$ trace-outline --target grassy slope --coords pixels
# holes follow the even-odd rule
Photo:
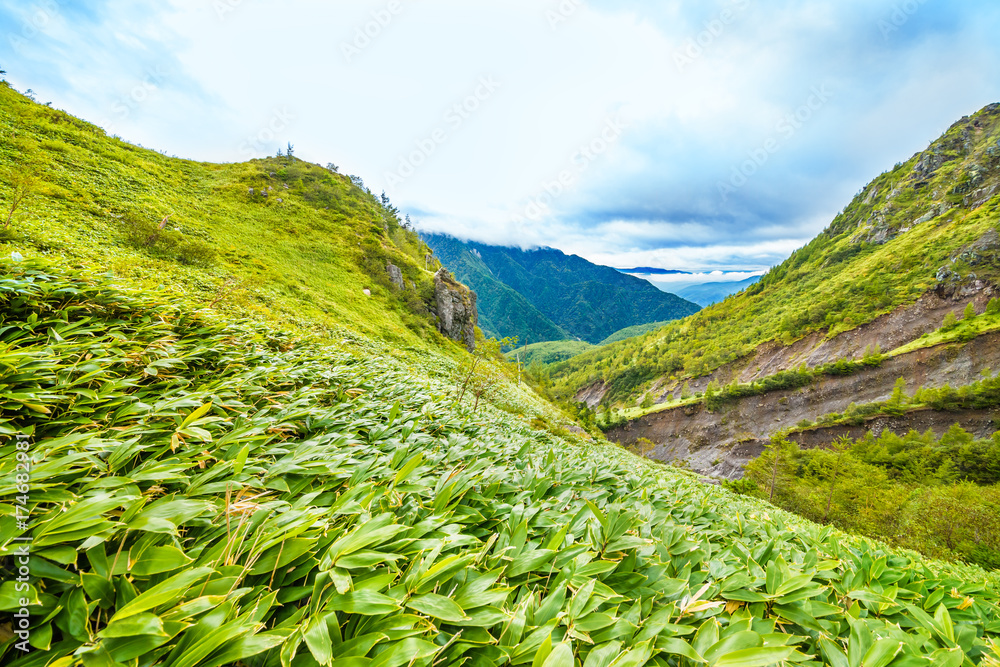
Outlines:
[[[36,196],[16,219],[1,251],[64,257],[93,264],[149,288],[168,291],[201,306],[216,300],[229,278],[234,289],[217,307],[294,328],[337,332],[347,328],[403,347],[444,349],[444,340],[434,332],[429,316],[416,314],[409,304],[414,295],[396,293],[383,275],[386,258],[401,266],[407,279],[417,284],[418,299],[426,299],[432,287],[431,273],[424,271],[420,243],[397,228],[386,233],[381,207],[366,193],[353,186],[348,178],[299,161],[270,159],[241,164],[208,164],[170,158],[105,136],[100,129],[61,112],[33,103],[5,86],[0,86],[0,169],[24,170],[27,162],[37,165],[41,182]],[[185,265],[158,247],[143,249],[129,246],[127,224],[156,225],[169,214],[168,232],[180,227],[180,239],[205,243],[217,257],[205,265]],[[250,189],[274,188],[266,199],[248,194]],[[10,193],[9,178],[0,183],[0,196],[6,201]]]
[[[657,322],[627,327],[613,334],[595,346],[584,341],[572,341],[568,340],[534,343],[520,348],[522,363],[529,365],[536,362],[543,364],[552,364],[567,360],[601,346],[629,339],[662,328],[668,322]],[[517,350],[506,353],[506,357],[510,360],[515,360],[517,356]]]
[[[427,236],[428,243],[438,251],[462,264],[455,269],[460,278],[467,278],[472,283],[481,280],[505,285],[524,297],[536,309],[572,336],[596,344],[622,328],[654,321],[665,321],[682,317],[697,311],[699,307],[674,295],[662,292],[647,281],[620,272],[612,268],[595,265],[577,256],[568,256],[558,250],[546,249],[523,251],[519,249],[485,245],[472,242],[465,243],[441,236]],[[484,268],[475,275],[461,273],[473,258]],[[518,335],[523,342],[527,334],[513,328],[499,331],[506,336]],[[472,255],[472,251],[479,253],[478,259]]]
[[[669,323],[666,321],[636,325],[624,328],[612,334],[599,343],[599,345],[606,345],[643,335],[651,331],[657,330]]]
[[[434,664],[641,665],[767,665],[790,661],[808,665],[887,664],[897,655],[901,665],[985,664],[1000,633],[1000,581],[976,568],[941,564],[812,524],[608,447],[551,437],[491,408],[475,416],[447,396],[450,386],[366,348],[353,352],[297,342],[268,328],[234,329],[150,295],[125,291],[112,280],[40,263],[0,261],[0,377],[5,387],[0,435],[0,548],[27,533],[14,524],[15,431],[30,435],[33,587],[19,594],[4,558],[0,610],[17,609],[22,594],[31,604],[34,653],[20,657],[9,634],[0,639],[0,659],[13,667],[59,664],[309,667],[320,664],[430,667]]]
[[[565,360],[592,349],[594,345],[581,341],[553,341],[549,342],[536,343],[507,352],[504,356],[511,361],[520,359],[521,363],[527,366],[537,363],[546,364],[554,363]]]
[[[558,392],[567,398],[581,387],[602,379],[612,387],[607,399],[632,404],[646,381],[664,375],[699,376],[751,352],[758,344],[777,339],[789,343],[811,331],[824,330],[831,336],[855,328],[903,304],[912,303],[936,283],[936,272],[943,266],[964,276],[974,272],[981,278],[996,279],[1000,274],[995,258],[983,265],[972,266],[963,260],[950,262],[959,250],[996,228],[1000,214],[1000,196],[973,211],[965,207],[963,200],[973,188],[1000,182],[1000,106],[961,121],[925,152],[883,174],[865,188],[822,234],[741,294],[645,336],[594,350],[551,368]],[[930,175],[917,169],[925,155],[951,159]],[[955,207],[918,225],[914,222],[939,203]],[[897,235],[883,244],[868,243],[881,228]],[[971,150],[963,148],[967,139]]]

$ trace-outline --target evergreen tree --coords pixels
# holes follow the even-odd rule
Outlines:
[[[906,386],[906,380],[900,377],[895,384],[893,392],[891,397],[884,407],[884,411],[888,414],[893,415],[902,415],[909,402],[905,392]]]

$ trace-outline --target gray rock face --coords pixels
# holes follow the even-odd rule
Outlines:
[[[396,288],[401,290],[404,289],[404,281],[402,272],[400,268],[389,262],[386,269],[390,280],[395,286]]]
[[[469,352],[475,351],[475,327],[478,323],[477,296],[473,291],[457,282],[447,270],[442,268],[435,274],[434,281],[439,331],[453,340],[464,343]]]

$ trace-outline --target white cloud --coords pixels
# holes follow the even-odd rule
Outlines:
[[[432,154],[392,192],[392,200],[428,228],[495,243],[554,246],[609,265],[648,264],[678,269],[767,268],[815,235],[867,180],[926,144],[958,117],[1000,98],[999,11],[985,0],[940,7],[928,2],[897,32],[884,38],[877,21],[891,13],[894,0],[821,0],[810,3],[766,3],[755,0],[679,1],[589,0],[553,27],[547,14],[560,6],[555,0],[367,0],[348,3],[319,0],[174,0],[154,7],[117,0],[84,3],[65,1],[60,15],[16,57],[0,43],[0,57],[15,82],[94,122],[106,122],[127,139],[199,160],[243,160],[248,142],[268,153],[293,142],[300,157],[361,175],[373,190],[391,189],[386,176],[429,138],[437,137]],[[774,134],[777,121],[800,106],[812,87],[828,82],[837,95],[728,202],[720,201],[715,185]],[[500,87],[454,124],[449,112],[474,93],[483,76],[495,79]],[[595,159],[581,160],[581,147],[597,139],[615,117],[629,124]],[[22,20],[26,10],[20,0],[0,0],[0,11]],[[573,176],[557,197],[546,198],[546,189],[565,171]],[[540,198],[548,205],[538,216],[524,214]],[[694,44],[700,52],[689,63],[677,61]],[[148,87],[150,70],[164,74]]]

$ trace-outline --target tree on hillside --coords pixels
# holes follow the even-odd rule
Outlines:
[[[2,173],[2,177],[10,189],[5,201],[3,209],[7,215],[2,225],[4,229],[9,228],[16,214],[23,209],[36,193],[39,181],[35,168],[30,166],[14,166],[7,169]]]
[[[327,170],[333,173],[339,173],[339,166],[331,162],[329,162],[326,166]]]
[[[794,456],[797,445],[789,441],[783,431],[772,436],[771,442],[759,458],[748,465],[746,471],[746,477],[767,493],[768,499],[773,503],[780,490],[788,488],[794,479]]]
[[[829,491],[823,519],[823,523],[828,522],[833,502],[834,495],[840,473],[843,467],[845,455],[849,452],[853,444],[850,438],[845,436],[837,440],[831,444],[830,450],[835,456],[835,462],[829,483]]]
[[[884,412],[890,415],[900,416],[904,413],[909,401],[905,392],[906,386],[906,382],[905,378],[898,378],[895,384],[893,392],[889,400],[884,404]]]
[[[503,348],[516,345],[516,339],[506,338],[499,341],[491,338],[477,343],[475,353],[463,361],[457,370],[456,378],[460,386],[456,402],[461,404],[467,392],[475,396],[474,412],[478,410],[478,406],[483,397],[488,398],[492,392],[502,381],[507,369],[502,353]]]
[[[969,302],[966,307],[963,313],[963,321],[972,319],[977,316],[976,310],[973,302]]]

